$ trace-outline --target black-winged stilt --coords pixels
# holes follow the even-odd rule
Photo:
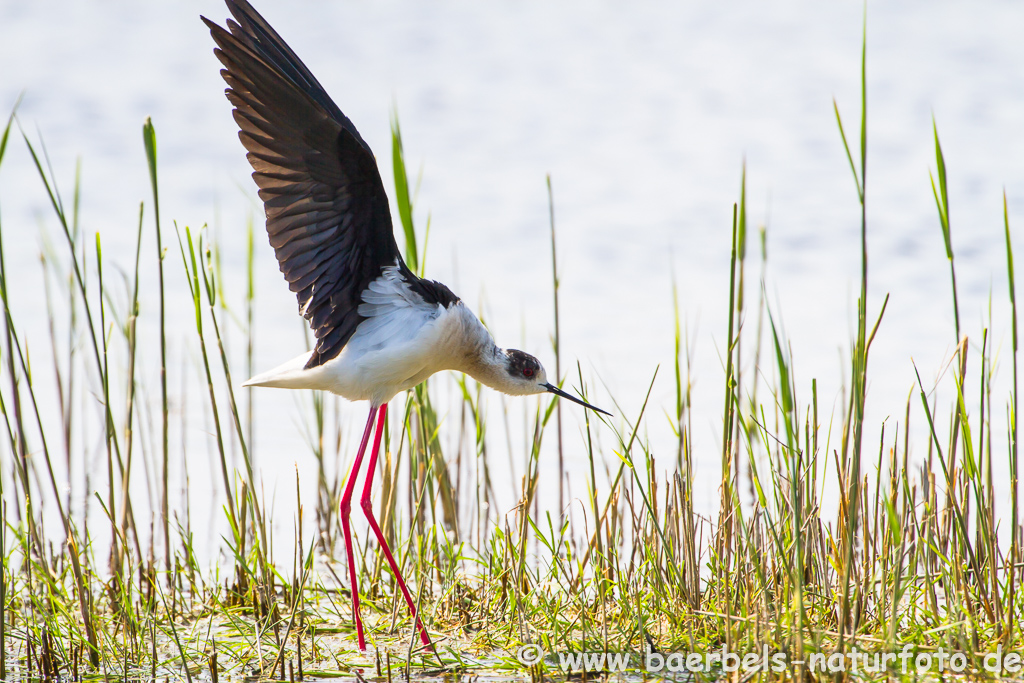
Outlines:
[[[599,412],[607,413],[565,392],[549,381],[541,363],[527,352],[500,349],[474,314],[443,284],[415,276],[403,261],[395,241],[388,201],[373,154],[352,124],[281,37],[245,0],[225,0],[235,21],[227,20],[227,30],[203,17],[218,47],[213,51],[225,68],[221,72],[260,195],[265,205],[267,230],[280,266],[317,340],[314,350],[247,381],[244,385],[330,391],[350,400],[370,400],[369,416],[342,497],[340,508],[359,649],[365,649],[349,520],[355,481],[377,416],[376,431],[360,503],[410,609],[424,645],[431,644],[410,593],[372,511],[370,494],[389,399],[443,370],[463,371],[488,386],[513,396],[549,392]]]

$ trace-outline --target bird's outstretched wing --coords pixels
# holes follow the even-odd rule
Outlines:
[[[268,23],[244,0],[225,0],[236,21],[227,20],[227,30],[203,17],[218,47],[213,51],[225,68],[220,71],[228,86],[226,96],[234,106],[233,114],[266,210],[266,227],[282,271],[318,341],[306,368],[317,366],[337,356],[363,319],[358,312],[362,293],[384,268],[398,263],[402,275],[428,302],[448,304],[457,298],[441,284],[418,280],[403,263],[394,237],[388,201],[373,154],[350,121],[332,101],[315,77]]]

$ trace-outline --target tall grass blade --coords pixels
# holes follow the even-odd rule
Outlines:
[[[410,268],[414,273],[422,275],[416,237],[412,219],[412,206],[402,144],[401,132],[396,110],[392,115],[391,123],[392,143],[392,157],[396,194],[396,203],[406,243],[405,258]]]
[[[142,130],[153,199],[154,224],[156,240],[159,307],[161,411],[161,518],[164,540],[165,571],[170,572],[171,550],[169,505],[168,499],[169,463],[169,408],[167,384],[166,317],[163,262],[166,254],[162,242],[162,233],[160,225],[160,211],[157,169],[157,148],[155,128],[148,116]]]
[[[936,187],[935,178],[929,173],[932,189],[939,215],[946,254],[949,261],[952,287],[955,327],[957,342],[959,344],[961,334],[959,310],[954,261],[954,257],[951,240],[950,221],[946,166],[934,117],[932,118],[938,181],[938,187]]]
[[[552,341],[555,355],[555,375],[559,384],[562,379],[560,364],[559,299],[559,282],[557,266],[555,219],[552,184],[550,174],[546,174],[546,183],[548,196],[552,262],[553,297],[554,315],[554,333]],[[558,458],[558,495],[559,515],[565,515],[565,478],[561,402],[556,402],[556,427]]]
[[[1011,499],[1011,545],[1008,562],[1010,568],[1008,580],[1007,623],[1006,629],[1008,640],[1012,640],[1013,629],[1017,622],[1016,586],[1020,572],[1018,568],[1021,561],[1021,533],[1019,525],[1019,497],[1018,484],[1019,480],[1018,421],[1019,416],[1018,397],[1018,320],[1015,291],[1015,277],[1013,252],[1006,194],[1004,189],[1003,198],[1003,211],[1009,293],[1011,306],[1013,383],[1009,411]]]

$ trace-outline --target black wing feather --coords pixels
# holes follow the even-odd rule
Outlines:
[[[449,305],[459,299],[442,284],[417,278],[406,266],[395,243],[388,201],[373,154],[352,123],[335,104],[309,70],[265,20],[244,0],[225,0],[235,21],[227,20],[228,31],[202,16],[218,47],[214,51],[224,67],[221,72],[228,86],[227,97],[235,108],[233,114],[266,210],[268,235],[282,271],[316,337],[317,345],[306,367],[318,366],[338,355],[364,318],[357,313],[362,293],[384,268],[398,263],[404,279],[428,302]]]

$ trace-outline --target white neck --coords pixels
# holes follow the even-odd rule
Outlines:
[[[466,373],[482,384],[507,394],[518,395],[523,393],[522,386],[514,382],[507,370],[507,355],[505,350],[497,346],[491,335],[479,320],[464,304],[460,304],[460,321],[459,344],[453,346],[460,348],[462,352],[453,357],[451,369]]]

